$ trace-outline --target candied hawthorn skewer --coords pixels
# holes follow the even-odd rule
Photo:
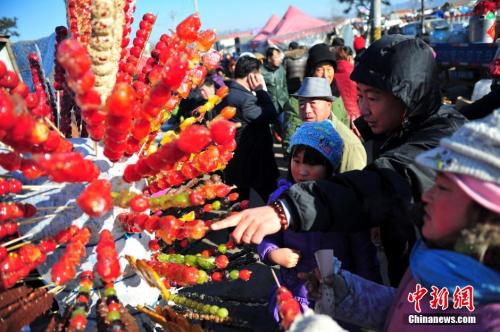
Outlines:
[[[86,251],[85,246],[90,239],[90,230],[87,228],[83,228],[77,232],[70,240],[58,262],[53,265],[51,272],[52,280],[55,284],[60,285],[64,284],[73,279],[76,274],[76,267],[80,262],[81,258],[86,255]]]
[[[104,180],[94,180],[85,188],[77,199],[77,203],[83,211],[87,214],[92,217],[99,217],[103,215],[111,209],[112,205],[111,184],[108,180]]]
[[[92,140],[99,141],[103,137],[105,128],[104,124],[106,116],[101,107],[101,96],[94,87],[96,78],[91,69],[92,60],[86,50],[77,40],[67,39],[60,43],[57,53],[57,59],[66,72],[66,82],[76,96],[75,100],[81,111],[82,117],[86,124]]]
[[[101,280],[105,283],[114,283],[121,273],[120,270],[120,264],[118,259],[118,255],[116,251],[114,240],[111,233],[107,230],[101,231],[96,251],[97,253],[97,261],[95,269]]]

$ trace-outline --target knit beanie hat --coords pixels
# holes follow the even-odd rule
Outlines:
[[[480,120],[469,122],[456,131],[451,137],[441,139],[439,146],[432,150],[423,153],[417,156],[416,161],[420,164],[438,171],[448,172],[471,176],[481,180],[500,184],[500,110],[496,110],[493,114]]]
[[[316,65],[322,62],[330,62],[336,70],[336,57],[334,53],[330,51],[330,47],[327,44],[321,43],[317,44],[310,48],[308,57],[306,65],[306,69],[305,76],[312,76],[314,70]]]
[[[320,152],[332,165],[333,169],[337,169],[340,164],[342,157],[344,145],[342,139],[335,129],[330,121],[321,121],[319,122],[305,122],[299,127],[291,138],[289,149],[290,152],[294,146],[299,144],[308,146]]]

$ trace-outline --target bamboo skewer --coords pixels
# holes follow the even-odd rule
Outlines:
[[[22,189],[34,190],[38,190],[46,188],[53,189],[57,188],[61,188],[64,186],[61,184],[54,184],[50,185],[51,184],[47,185],[24,185],[23,184]]]
[[[23,246],[31,243],[31,241],[25,241],[27,242],[23,242],[15,245],[8,248],[7,247],[7,251],[12,251],[17,249]]]
[[[44,121],[55,131],[63,138],[65,139],[66,137],[64,135],[55,125],[49,118],[45,117],[44,116]]]
[[[55,283],[50,283],[48,284],[47,284],[43,286],[39,287],[40,288],[42,289],[47,288],[54,286],[55,286],[57,287]]]
[[[46,286],[48,286],[56,285],[56,286],[52,289],[47,292],[56,295],[60,293],[64,290],[65,286],[62,286],[58,285],[55,284],[54,283],[44,286],[43,287],[49,288]]]
[[[26,235],[16,238],[7,242],[1,244],[1,246],[6,247],[7,247],[12,244],[27,238],[32,236],[32,234],[26,234]]]
[[[147,141],[145,141],[142,145],[138,153],[139,158],[140,157],[147,143]]]
[[[280,283],[276,275],[275,271],[271,268],[271,273],[273,277],[276,284],[277,284],[278,288],[281,287]]]
[[[56,90],[56,117],[57,115],[56,121],[59,126],[61,126],[60,114],[61,112],[61,92],[58,90]]]
[[[49,214],[51,215],[46,215],[38,217],[22,219],[19,223],[18,221],[18,225],[26,225],[34,223],[42,220],[45,219],[56,216],[56,214]]]
[[[39,211],[54,210],[59,211],[67,209],[71,209],[75,208],[75,206],[67,205],[68,206],[60,205],[62,206],[44,207],[34,207]]]

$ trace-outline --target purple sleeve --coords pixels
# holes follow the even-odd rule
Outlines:
[[[335,306],[335,317],[343,321],[351,323],[371,329],[381,330],[389,312],[390,307],[396,296],[396,289],[394,288],[378,284],[360,277],[345,270],[342,270],[341,274],[348,286],[349,290],[348,296]]]
[[[271,235],[264,237],[263,241],[257,246],[257,252],[262,262],[268,265],[273,265],[267,258],[268,254],[272,251],[279,248],[283,245],[283,232],[279,232],[279,233]]]

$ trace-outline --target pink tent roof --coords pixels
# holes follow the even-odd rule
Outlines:
[[[293,33],[316,28],[324,26],[329,24],[329,22],[309,16],[296,7],[290,5],[288,9],[284,15],[280,22],[276,26],[272,34],[272,35],[277,36]]]
[[[281,19],[277,16],[273,14],[269,19],[265,25],[253,40],[257,42],[266,40],[267,38],[273,31],[279,23]]]
[[[333,24],[326,21],[309,16],[294,6],[290,6],[280,21],[276,15],[273,15],[255,38],[251,41],[250,46],[255,48],[267,40],[271,40],[273,42],[282,42],[286,40],[291,40],[318,33],[329,31],[333,28]]]

